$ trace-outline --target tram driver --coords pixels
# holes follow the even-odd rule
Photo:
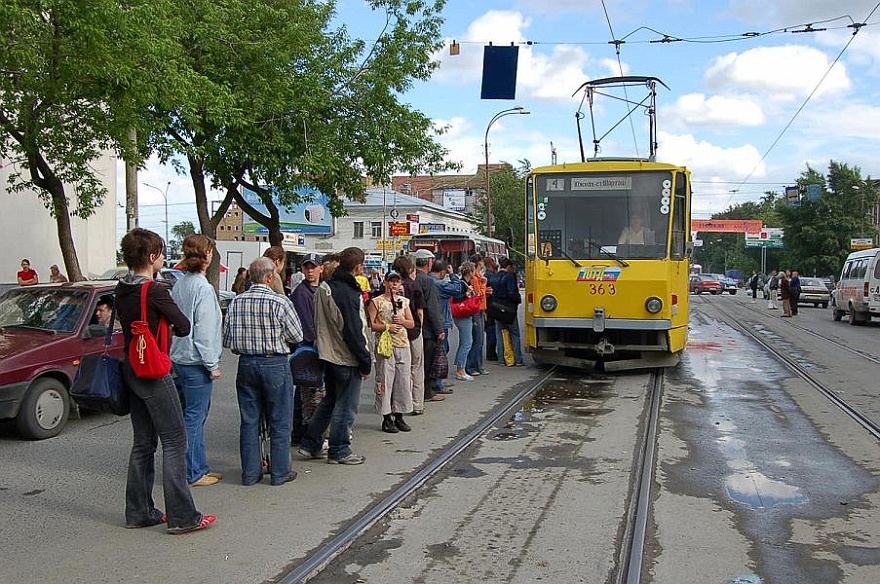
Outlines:
[[[623,229],[618,239],[618,244],[637,245],[654,245],[654,233],[644,227],[641,215],[633,215],[631,219],[630,224]]]

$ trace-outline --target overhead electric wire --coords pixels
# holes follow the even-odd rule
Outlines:
[[[751,176],[764,161],[794,122],[821,86],[860,31],[862,25],[854,27],[855,28],[850,38],[837,55],[810,93],[801,104],[755,165],[746,176],[733,191],[725,206],[729,206],[731,201],[742,186],[746,184]],[[878,2],[871,11],[865,21],[867,21],[880,7],[880,2]]]
[[[616,40],[608,12],[604,0],[601,0],[602,6],[612,39],[611,44],[615,44],[615,49],[620,75],[622,78],[624,75],[620,53],[620,43]],[[627,115],[631,129],[631,131],[637,158],[640,158],[640,153],[633,120],[631,115]],[[627,103],[629,103],[628,93],[626,87],[626,83],[623,86],[624,97]]]

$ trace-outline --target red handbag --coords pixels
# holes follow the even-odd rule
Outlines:
[[[157,338],[152,335],[147,318],[147,292],[153,280],[149,280],[142,285],[141,292],[141,320],[132,322],[131,329],[133,336],[129,349],[129,362],[136,376],[145,379],[160,379],[171,372],[171,361],[168,352],[168,326],[164,317],[160,316]]]
[[[460,302],[451,301],[450,304],[453,318],[463,318],[475,315],[481,311],[481,302],[482,296],[477,295],[473,295]]]

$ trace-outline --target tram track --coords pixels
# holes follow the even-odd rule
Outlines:
[[[739,322],[735,315],[719,306],[718,303],[712,303],[707,299],[703,298],[701,303],[711,306],[725,318],[727,324],[744,334],[762,347],[809,385],[816,390],[868,432],[876,439],[880,440],[880,425],[864,415],[842,398],[832,389],[818,380],[794,359],[763,339],[754,331]],[[807,332],[820,339],[875,363],[880,364],[880,360],[850,347],[804,328],[797,325],[791,325],[800,330]]]
[[[663,379],[663,369],[655,369],[651,371],[647,387],[646,417],[635,467],[633,471],[633,490],[628,514],[627,531],[622,548],[623,556],[619,564],[620,568],[617,584],[639,584],[641,580],[644,550],[647,536],[647,527],[651,512],[651,495],[654,476],[658,437],[660,408],[662,401]]]
[[[500,421],[510,417],[524,401],[556,374],[557,367],[552,367],[536,382],[524,388],[474,426],[469,432],[451,444],[412,476],[367,510],[329,541],[317,549],[303,562],[276,580],[280,584],[296,584],[306,582],[322,571],[326,566],[347,549],[373,526],[397,507]]]

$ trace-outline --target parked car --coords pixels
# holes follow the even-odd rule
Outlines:
[[[696,294],[700,294],[704,292],[708,292],[714,295],[717,295],[722,293],[723,288],[721,284],[713,275],[707,274],[702,274],[700,275],[693,275],[690,279],[690,291]]]
[[[722,287],[722,292],[726,292],[731,295],[735,295],[739,289],[736,280],[721,274],[705,274],[711,276],[718,280]]]
[[[798,304],[813,304],[815,307],[822,306],[822,308],[827,308],[830,301],[831,293],[821,279],[816,278],[804,277],[800,277],[801,293],[798,299]]]
[[[118,267],[112,268],[93,278],[90,279],[94,280],[119,280],[125,277],[129,273],[129,269],[125,266]]]
[[[102,353],[106,326],[98,323],[95,313],[99,299],[112,300],[116,284],[105,281],[88,281],[74,283],[41,285],[15,288],[0,296],[0,419],[14,419],[19,432],[26,438],[37,440],[53,437],[62,431],[68,419],[71,403],[68,393],[83,355]],[[121,357],[123,352],[122,332],[117,321],[110,352],[114,356]]]

